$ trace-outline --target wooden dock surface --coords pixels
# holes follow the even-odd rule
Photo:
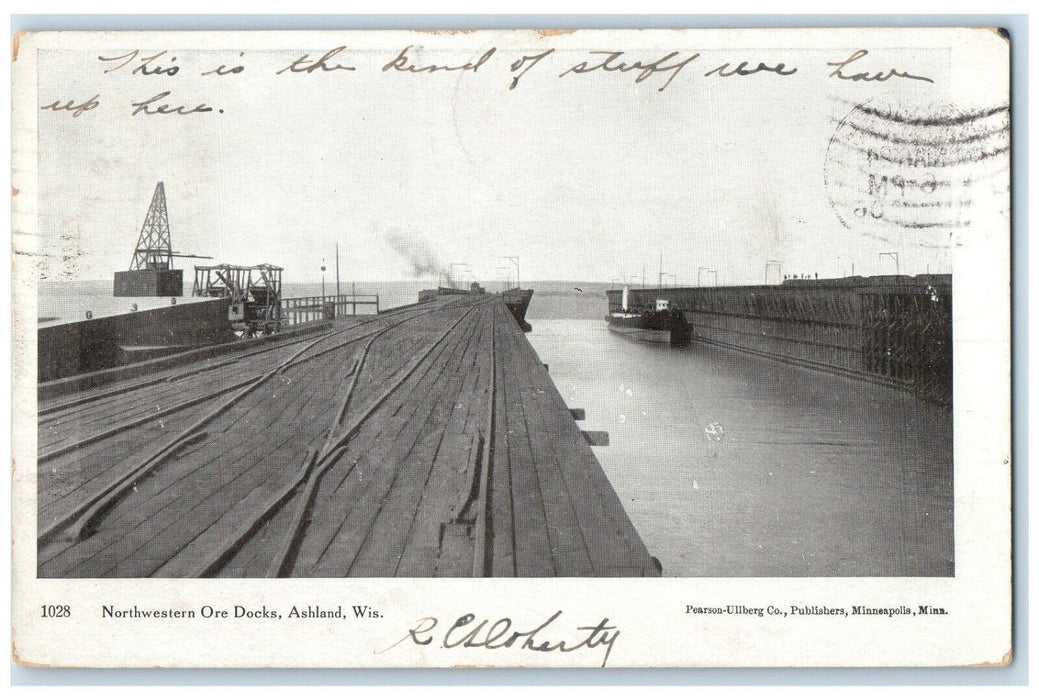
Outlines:
[[[498,295],[452,297],[336,325],[332,328],[44,400],[39,405],[38,570],[40,577],[300,577],[640,576],[660,574],[545,369]]]

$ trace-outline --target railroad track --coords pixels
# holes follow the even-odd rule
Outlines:
[[[271,353],[280,349],[305,343],[317,337],[324,337],[340,331],[325,330],[303,338],[289,340],[247,352],[234,353],[231,357],[212,362],[207,362],[201,367],[196,367],[189,370],[178,370],[158,373],[144,378],[127,382],[119,382],[115,386],[84,394],[71,399],[46,401],[38,409],[38,415],[43,423],[53,420],[46,417],[72,409],[82,407],[87,404],[94,404],[91,409],[97,407],[94,402],[113,397],[121,397],[131,392],[148,387],[171,385],[190,377],[196,377],[207,372],[233,364],[252,356]],[[67,413],[63,418],[69,418]]]
[[[163,374],[158,377],[148,377],[97,393],[54,404],[46,404],[40,408],[40,437],[38,459],[41,463],[142,424],[187,409],[252,382],[266,373],[256,372],[242,376],[241,367],[232,367],[244,359],[265,353],[275,355],[274,360],[280,364],[282,371],[297,362],[301,353],[331,338],[360,331],[359,335],[302,359],[307,361],[368,337],[377,331],[364,331],[365,327],[379,320],[401,316],[397,324],[435,312],[430,309],[408,309],[397,313],[391,311],[343,329],[324,332],[315,337],[292,341],[273,347],[248,352],[204,366]],[[108,425],[104,429],[75,440],[68,440],[62,431],[82,423],[82,415],[92,416],[93,421]],[[299,345],[305,346],[285,360],[277,360],[276,353]],[[232,368],[229,372],[210,376],[209,371]],[[187,397],[170,404],[172,398],[187,393]],[[187,378],[198,379],[193,385],[183,386]],[[71,408],[80,409],[57,416],[52,415]],[[112,425],[120,416],[134,416],[116,424]],[[157,385],[163,386],[163,391],[157,393],[151,388]],[[156,411],[149,410],[149,406],[157,406]],[[110,398],[110,402],[94,402]],[[119,410],[113,410],[111,406],[120,406]]]
[[[461,337],[455,351],[447,354],[445,365],[438,378],[438,399],[426,405],[416,401],[415,415],[421,418],[414,423],[420,426],[405,442],[407,448],[397,468],[372,470],[365,482],[371,485],[359,501],[376,505],[363,510],[352,508],[336,538],[330,539],[310,566],[299,573],[312,576],[354,576],[399,575],[410,542],[416,537],[416,523],[420,522],[428,534],[430,525],[444,518],[430,514],[419,517],[422,501],[432,480],[437,463],[457,459],[460,465],[471,461],[459,459],[461,452],[453,453],[444,443],[450,439],[457,446],[469,448],[470,432],[458,425],[449,429],[447,415],[464,406],[457,414],[468,416],[477,403],[476,386],[469,390],[469,385],[478,372],[472,367],[460,368],[467,357],[478,358],[481,353],[481,338],[488,333],[490,324],[481,319]],[[453,492],[447,502],[472,491],[467,482],[463,488],[446,489]],[[340,482],[354,475],[349,472],[342,475]]]
[[[185,379],[196,378],[209,372],[236,364],[242,360],[260,355],[275,355],[281,350],[352,332],[376,322],[400,316],[408,318],[430,313],[430,309],[417,309],[412,306],[399,309],[392,309],[362,320],[345,329],[320,331],[305,337],[280,341],[274,340],[263,348],[241,352],[232,352],[232,356],[205,362],[204,366],[187,369],[178,368],[146,376],[139,379],[118,382],[113,386],[82,394],[71,399],[55,399],[42,402],[37,411],[41,426],[52,426],[70,422],[78,416],[70,410],[86,406],[82,412],[96,412],[99,406],[96,402],[111,398],[120,399],[139,390],[158,386],[171,391],[157,395],[159,399],[177,392]],[[149,392],[150,398],[156,398],[155,392]],[[63,414],[58,417],[50,417],[57,413]]]
[[[403,366],[388,366],[382,371],[367,365],[371,346],[418,318],[434,313],[453,313],[465,303],[444,303],[432,309],[408,309],[396,314],[383,314],[374,328],[357,330],[362,324],[280,347],[303,346],[267,370],[199,394],[162,409],[162,415],[173,415],[210,401],[215,403],[203,415],[113,478],[91,488],[89,496],[80,496],[42,526],[39,534],[42,570],[97,533],[110,513],[162,469],[184,459],[186,453],[197,453],[213,439],[206,428],[215,420],[230,413],[274,379],[291,371],[304,379],[303,364],[316,365],[325,357],[325,365],[311,367],[315,374],[335,368],[340,352],[365,341],[363,349],[343,376],[351,380],[339,403],[320,448],[311,447],[296,463],[295,476],[260,503],[234,533],[198,559],[192,575],[206,576],[218,573],[266,523],[292,504],[293,517],[278,554],[267,567],[267,575],[284,575],[290,572],[302,533],[306,530],[306,518],[323,479],[367,420],[413,376],[427,372],[434,357],[441,357],[456,328],[487,304],[470,305],[422,354],[405,360]],[[40,453],[41,465],[75,454],[90,444],[104,445],[111,439],[156,419],[154,414],[136,418]],[[241,358],[230,358],[204,368],[195,368],[164,376],[160,381],[174,383],[231,366]],[[74,402],[76,406],[88,405],[90,401],[148,389],[158,382],[153,378]],[[345,334],[351,337],[334,343],[329,340]],[[370,395],[365,403],[357,396],[366,392]],[[369,380],[362,387],[362,374]],[[61,408],[50,411],[46,415],[60,412]]]
[[[166,383],[184,392],[156,408],[148,397],[154,383],[80,405],[110,411],[96,425],[41,448],[43,454],[65,448],[40,462],[37,575],[42,578],[236,577],[633,576],[659,573],[552,381],[499,296],[487,296],[407,309],[335,335],[331,332],[242,360],[181,367]],[[176,409],[136,426],[139,412]],[[200,402],[184,409],[177,404],[194,399]]]
[[[303,489],[284,537],[266,571],[268,577],[284,577],[291,573],[300,542],[304,535],[314,499],[324,477],[345,451],[348,444],[361,427],[420,367],[429,366],[430,358],[474,309],[470,309],[446,329],[429,348],[400,372],[396,379],[344,427],[342,423],[373,343],[382,333],[372,337],[366,345],[352,375],[351,382],[341,401],[328,429],[326,438],[320,450],[311,450],[304,459],[299,478],[291,482],[252,519],[207,558],[191,575],[198,577],[213,576],[241,549],[245,541],[270,519],[276,510],[284,505],[297,489]]]

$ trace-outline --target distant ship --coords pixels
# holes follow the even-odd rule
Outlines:
[[[610,331],[644,342],[676,346],[684,346],[690,344],[691,330],[681,311],[672,307],[668,299],[656,299],[653,308],[640,309],[630,308],[628,301],[628,288],[623,289],[620,308],[611,308],[609,314],[605,317]]]
[[[457,295],[482,294],[486,293],[485,288],[475,281],[468,288],[447,286],[442,285],[434,289],[420,290],[418,295],[419,303],[424,303],[435,299],[440,296]]]
[[[532,328],[525,318],[533,293],[532,289],[511,288],[503,293],[504,302],[523,332],[530,332]],[[486,289],[474,281],[468,289],[442,286],[435,289],[421,290],[418,295],[419,303],[425,303],[442,296],[476,294],[486,294]]]

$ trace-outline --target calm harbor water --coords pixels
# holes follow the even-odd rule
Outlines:
[[[601,319],[547,319],[534,322],[530,339],[569,406],[587,409],[583,428],[608,430],[612,444],[594,450],[649,550],[662,561],[665,576],[945,576],[953,574],[952,412],[918,401],[899,391],[702,345],[679,349],[640,343],[610,333]]]

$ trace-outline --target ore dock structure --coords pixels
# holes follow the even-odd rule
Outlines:
[[[435,295],[425,302],[377,314],[342,317],[334,313],[279,333],[44,381],[39,384],[38,471],[38,573],[40,577],[447,577],[654,576],[661,570],[635,530],[574,418],[524,334],[514,293]]]

